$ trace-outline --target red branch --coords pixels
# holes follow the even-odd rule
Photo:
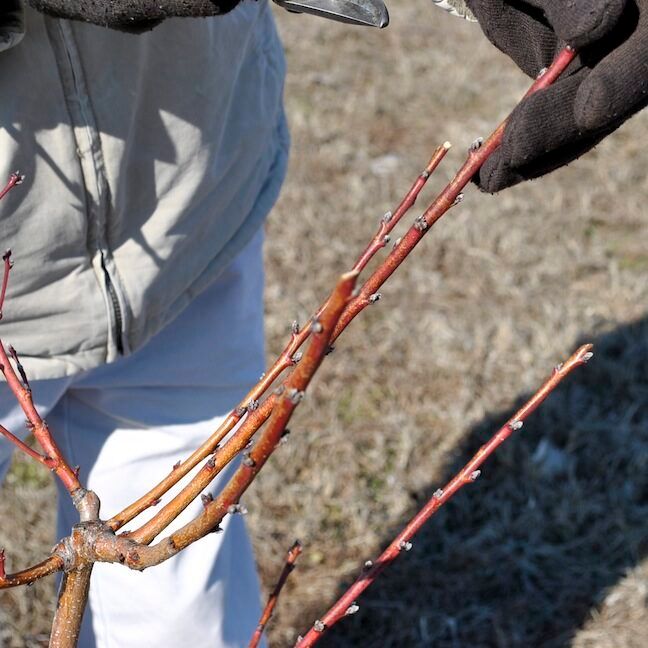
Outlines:
[[[12,266],[13,268],[13,263],[11,260],[11,255],[12,253],[10,249],[5,251],[2,257],[4,264],[4,269],[2,283],[0,290],[0,320],[2,319],[3,313],[4,302],[5,300],[9,277]]]
[[[24,177],[18,170],[10,175],[8,182],[2,190],[0,190],[0,200],[2,200],[9,191],[24,181]]]
[[[14,361],[20,377],[15,371],[3,344],[0,339],[0,371],[4,376],[8,385],[21,407],[27,419],[29,428],[40,445],[45,454],[35,452],[5,428],[0,425],[0,433],[21,450],[47,467],[57,475],[70,494],[82,488],[75,471],[67,463],[51,435],[46,423],[42,419],[35,408],[26,374],[13,347],[9,349],[10,354]],[[0,293],[0,319],[5,299],[9,276],[12,267],[11,256],[11,251],[7,250],[3,256],[4,264],[4,271]],[[20,176],[13,174],[9,184],[4,193],[14,186],[22,181]]]
[[[576,368],[586,363],[593,355],[591,351],[593,345],[589,344],[580,347],[565,363],[556,367],[551,375],[537,392],[507,421],[444,488],[436,490],[432,497],[390,544],[376,561],[366,563],[366,569],[358,579],[338,600],[321,619],[317,620],[305,636],[297,641],[294,648],[307,648],[314,645],[323,635],[330,628],[343,618],[358,611],[357,599],[376,579],[383,570],[395,561],[402,551],[409,551],[412,547],[411,539],[434,514],[464,486],[475,482],[481,474],[480,468],[488,457],[516,431],[520,430],[528,416],[533,413],[558,385],[565,378]]]
[[[275,587],[270,595],[260,618],[259,623],[249,643],[248,648],[257,648],[266,626],[272,615],[277,603],[282,589],[289,576],[295,567],[295,563],[302,550],[302,546],[297,539],[288,552],[284,566]]]
[[[260,380],[206,441],[184,461],[174,467],[173,471],[159,483],[136,501],[111,518],[107,523],[115,532],[160,499],[164,494],[184,477],[200,462],[214,452],[217,446],[234,428],[246,414],[256,414],[256,406],[264,395],[282,373],[297,363],[301,357],[298,351],[310,335],[310,327],[301,329],[295,321],[289,342],[273,364]],[[450,144],[447,142],[436,149],[426,167],[418,177],[393,213],[388,212],[382,218],[377,232],[353,266],[352,271],[361,272],[374,255],[388,243],[390,232],[415,203],[420,192],[433,172],[438,166],[450,148]],[[269,410],[264,418],[255,417],[256,428],[252,429],[248,424],[236,432],[239,441],[229,440],[229,444],[239,443],[244,437],[244,446],[270,414]],[[312,319],[318,319],[327,304],[327,299],[320,307]]]
[[[396,242],[392,251],[365,283],[357,296],[345,308],[333,334],[332,343],[356,316],[365,308],[379,299],[378,290],[410,253],[434,223],[461,199],[461,192],[489,156],[500,144],[507,121],[503,121],[483,145],[471,146],[467,160],[452,180],[404,236]],[[108,521],[109,528],[117,530],[155,502],[203,459],[213,452],[216,446],[234,427],[246,413],[257,409],[261,397],[284,371],[298,362],[300,347],[310,335],[310,327],[300,330],[295,324],[290,341],[269,370],[245,398],[242,405],[235,409],[205,443],[149,492]],[[428,165],[402,201],[392,217],[383,217],[378,231],[354,265],[354,271],[362,270],[377,251],[386,245],[388,234],[402,217],[412,206],[430,174],[438,165],[450,148],[447,142],[435,151]],[[172,519],[171,512],[181,501],[186,505],[191,494],[202,489],[208,481],[206,472],[202,470],[198,479],[205,480],[202,485],[195,484],[184,489],[179,497],[149,522],[146,531],[138,532],[138,540],[149,542],[162,527],[164,519]],[[525,96],[546,88],[560,75],[575,56],[574,50],[566,47],[556,58],[554,62],[532,85]],[[247,426],[234,435],[227,443],[240,446],[244,434],[249,439],[255,430]],[[314,317],[318,318],[328,303],[328,299]],[[210,479],[217,475],[214,470]]]
[[[396,242],[392,251],[385,260],[366,281],[357,297],[350,303],[340,319],[333,337],[334,341],[359,312],[375,301],[379,295],[377,291],[401,264],[427,232],[448,210],[459,202],[463,197],[461,193],[491,154],[500,146],[505,128],[508,120],[504,120],[483,144],[478,140],[471,146],[467,160],[449,183],[401,239]],[[544,89],[553,83],[575,57],[575,51],[568,47],[560,52],[550,67],[539,76],[526,93],[525,97]]]

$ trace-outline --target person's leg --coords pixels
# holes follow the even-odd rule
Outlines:
[[[128,358],[93,370],[74,383],[49,416],[50,424],[70,461],[81,466],[81,480],[102,498],[101,517],[108,518],[149,489],[207,437],[256,380],[263,369],[262,236],[261,232],[232,263],[223,276],[145,347]],[[228,516],[222,533],[209,535],[166,563],[139,574],[118,565],[95,565],[91,582],[90,601],[96,645],[100,648],[168,647],[189,645],[195,648],[246,645],[260,614],[258,582],[252,551],[241,516]],[[66,535],[78,517],[64,492],[60,498],[59,532]],[[176,521],[175,528],[198,514],[202,508],[199,500]],[[85,636],[80,648],[89,648],[93,641]],[[209,491],[217,493],[219,481]]]

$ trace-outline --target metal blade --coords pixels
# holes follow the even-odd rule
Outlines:
[[[312,14],[337,21],[351,24],[384,28],[389,24],[389,15],[387,9],[382,0],[274,0],[278,5],[291,12]]]

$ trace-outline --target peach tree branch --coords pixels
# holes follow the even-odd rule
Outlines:
[[[284,566],[277,582],[271,593],[265,606],[256,629],[248,645],[248,648],[257,648],[266,627],[273,613],[284,585],[295,567],[296,561],[302,551],[302,546],[297,539],[288,551]]]
[[[360,609],[356,602],[359,597],[376,579],[384,570],[396,560],[401,553],[409,551],[412,547],[412,539],[429,519],[465,485],[474,483],[480,477],[482,464],[516,431],[521,429],[524,422],[574,369],[585,364],[592,357],[591,344],[581,346],[564,364],[556,366],[552,374],[531,398],[511,417],[452,479],[444,488],[438,489],[424,506],[395,538],[375,562],[369,561],[365,564],[365,570],[355,582],[338,600],[321,619],[316,620],[304,637],[298,639],[295,648],[310,648],[333,626],[345,617],[356,613]]]

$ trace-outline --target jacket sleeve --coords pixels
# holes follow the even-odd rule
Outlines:
[[[83,21],[123,31],[138,32],[149,30],[167,18],[176,17],[202,17],[222,15],[232,10],[242,0],[28,0],[29,4],[36,10],[55,17]]]

